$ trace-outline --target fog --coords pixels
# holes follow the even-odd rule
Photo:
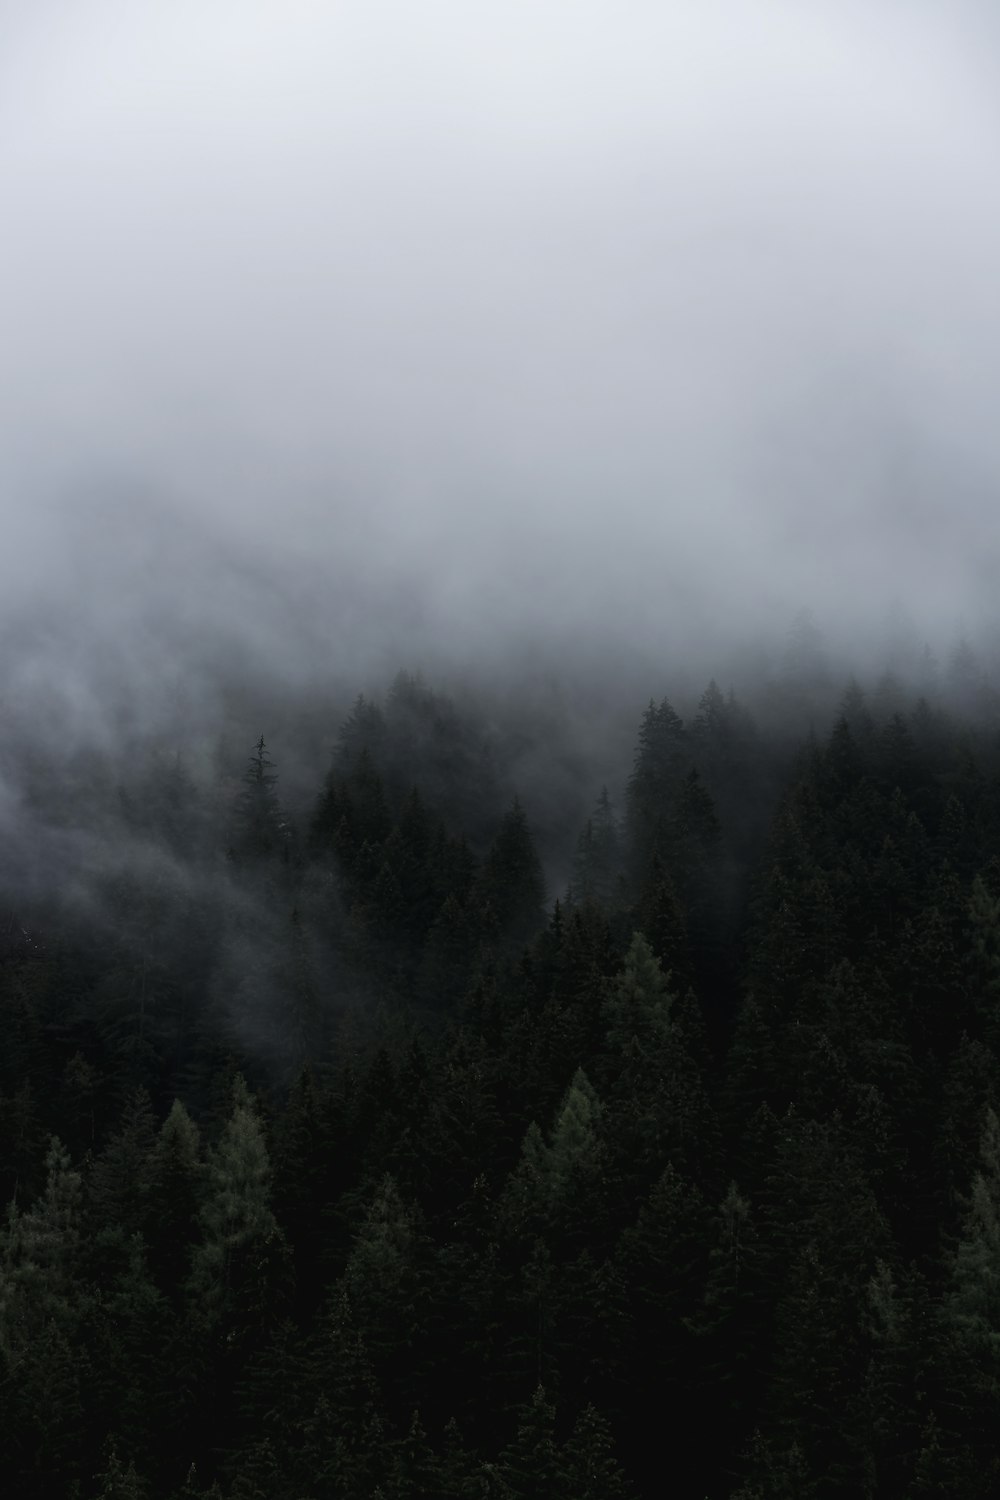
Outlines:
[[[750,639],[780,639],[797,608],[811,606],[833,643],[868,640],[894,599],[938,645],[989,625],[998,579],[1000,172],[996,25],[988,5],[715,3],[692,5],[572,3],[181,3],[161,8],[97,1],[2,7],[0,14],[0,438],[5,701],[99,728],[117,688],[156,703],[179,675],[189,696],[225,666],[352,681],[410,666],[487,669],[504,658],[631,662],[707,666]]]
[[[552,900],[568,888],[580,831],[605,783],[620,816],[642,707],[666,692],[689,723],[710,675],[748,701],[768,741],[763,761],[744,719],[746,765],[716,776],[730,848],[721,887],[729,904],[753,861],[794,745],[831,715],[852,671],[865,680],[881,724],[904,695],[878,675],[891,665],[912,694],[945,679],[940,703],[1000,723],[999,488],[1000,29],[987,3],[701,0],[699,4],[283,0],[139,5],[132,0],[0,2],[0,903],[3,930],[32,955],[63,938],[104,976],[86,1003],[132,1027],[135,993],[179,1037],[227,1033],[290,1068],[287,994],[315,992],[328,1019],[383,984],[355,952],[366,909],[313,820],[338,731],[357,691],[384,698],[389,814],[399,820],[412,781],[481,862],[515,793],[522,799]],[[246,757],[262,732],[278,767],[281,829],[261,858],[238,849]],[[397,670],[423,672],[458,708],[414,685],[384,697]]]

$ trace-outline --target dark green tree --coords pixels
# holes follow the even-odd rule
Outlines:
[[[198,1215],[202,1238],[193,1252],[190,1291],[197,1317],[231,1363],[256,1344],[270,1321],[280,1315],[290,1291],[290,1254],[273,1212],[270,1159],[264,1131],[245,1081],[238,1075],[233,1088],[233,1109],[217,1145],[209,1152],[203,1193]]]
[[[503,1451],[497,1467],[500,1477],[511,1495],[518,1500],[546,1500],[553,1494],[558,1474],[557,1450],[555,1438],[555,1412],[543,1388],[539,1384],[529,1404],[522,1407],[516,1435]]]
[[[640,723],[637,749],[626,795],[626,846],[629,871],[635,886],[641,886],[653,856],[658,853],[669,864],[669,822],[676,793],[689,762],[688,746],[683,723],[667,700],[663,699],[658,706],[652,699]]]
[[[102,1472],[94,1477],[99,1487],[96,1492],[97,1500],[144,1500],[148,1493],[147,1486],[137,1473],[134,1460],[124,1465],[119,1457],[115,1447],[110,1445],[106,1466]]]
[[[632,1500],[635,1494],[615,1456],[615,1443],[608,1421],[591,1405],[587,1405],[581,1412],[567,1441],[558,1455],[559,1491],[568,1500]]]
[[[541,865],[523,808],[516,798],[503,820],[484,863],[479,878],[479,902],[488,926],[494,932],[498,951],[513,957],[538,933],[544,923],[545,884]]]
[[[609,912],[621,898],[622,858],[616,817],[605,786],[578,840],[567,898],[572,907],[593,903]]]

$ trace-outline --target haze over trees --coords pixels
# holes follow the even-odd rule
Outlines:
[[[104,857],[30,892],[6,875],[0,983],[0,1167],[9,1210],[0,1248],[0,1452],[19,1496],[200,1496],[659,1496],[667,1448],[673,1494],[709,1497],[994,1494],[999,1478],[994,1437],[1000,1020],[1000,715],[985,660],[971,713],[961,661],[930,700],[907,682],[805,681],[786,663],[752,703],[710,682],[685,715],[662,695],[635,716],[633,759],[601,786],[586,743],[566,762],[567,723],[553,739],[552,800],[580,806],[580,827],[555,828],[509,791],[510,774],[546,751],[511,734],[499,699],[488,721],[411,675],[345,710],[325,775],[297,816],[283,798],[281,750],[262,734],[230,775],[203,777],[153,744],[90,758],[61,817],[64,834]],[[56,814],[63,771],[34,780],[33,817]]]
[[[0,5],[0,1489],[28,1500],[867,1500],[1000,1494],[1000,616],[1000,297],[1000,27],[992,0],[610,5],[601,0],[346,0],[333,4],[94,0],[80,6]]]

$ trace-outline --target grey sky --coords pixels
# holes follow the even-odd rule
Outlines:
[[[1,584],[11,607],[65,603],[113,630],[158,594],[207,619],[245,608],[245,590],[221,581],[222,564],[159,549],[164,515],[204,529],[212,560],[229,554],[317,600],[343,586],[353,596],[352,640],[452,636],[471,644],[536,626],[653,638],[669,628],[782,620],[803,601],[852,621],[899,595],[934,621],[977,620],[998,580],[1000,327],[1000,39],[989,6],[842,0],[681,0],[644,3],[327,0],[5,2],[0,7],[0,431]],[[104,496],[117,504],[113,526],[99,519]]]

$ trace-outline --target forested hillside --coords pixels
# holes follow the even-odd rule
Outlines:
[[[22,744],[3,752],[21,826],[40,830],[0,907],[0,1191],[10,1206],[0,1241],[0,1454],[5,1492],[27,1500],[480,1500],[755,1500],[997,1495],[1000,1478],[1000,716],[979,663],[956,655],[944,685],[838,682],[799,653],[778,688],[743,699],[711,682],[688,712],[662,696],[635,710],[634,761],[589,787],[587,747],[533,743],[499,709],[491,722],[407,675],[329,727],[330,769],[303,797],[287,797],[283,766],[309,763],[301,746],[261,734],[234,763],[204,767],[179,746],[93,750],[60,761]],[[591,815],[566,827],[582,785]]]

